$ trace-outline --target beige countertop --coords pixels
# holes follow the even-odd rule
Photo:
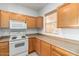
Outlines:
[[[10,38],[10,36],[1,36],[0,38],[0,42],[8,42]]]
[[[37,35],[39,34],[35,35],[29,35],[29,37],[35,37],[39,39],[47,42],[53,45],[57,46],[66,50],[74,54],[79,55],[79,41],[72,40],[65,38],[54,36],[41,35]]]
[[[57,36],[50,36],[39,34],[31,34],[33,35],[28,35],[30,39],[30,37],[35,37],[39,39],[47,42],[51,44],[59,47],[71,52],[77,55],[79,55],[79,41],[67,39],[68,38],[64,38]],[[9,41],[10,37],[11,36],[3,36],[1,37],[0,38],[0,42],[4,42]]]

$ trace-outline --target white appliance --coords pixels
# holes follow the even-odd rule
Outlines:
[[[10,30],[12,30],[10,33],[9,47],[9,52],[10,50],[9,55],[12,56],[24,56],[28,55],[28,38],[25,33],[27,28],[27,25],[23,22],[12,20],[10,20]],[[25,28],[25,32],[24,30]],[[19,31],[20,30],[22,31]]]
[[[10,29],[26,29],[27,26],[25,22],[14,20],[10,20]]]
[[[10,44],[9,48],[10,46],[10,55],[12,56],[17,55],[22,53],[22,54],[26,52],[28,52],[28,48],[27,50],[28,46],[27,47],[28,43],[27,41],[29,40],[24,40],[26,39],[22,40],[13,41],[8,44]],[[26,53],[25,55],[27,55]]]
[[[24,56],[28,55],[28,38],[29,37],[25,36],[25,34],[23,34],[19,35],[21,34],[16,32],[18,34],[15,34],[15,32],[11,32],[12,33],[10,37],[9,44],[9,52],[10,50],[9,55],[12,56],[20,56],[20,55]],[[20,32],[23,33],[25,32]]]

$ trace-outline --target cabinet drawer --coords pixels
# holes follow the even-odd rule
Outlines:
[[[9,44],[9,42],[0,42],[0,47],[3,46],[8,46]]]
[[[9,52],[9,47],[0,47],[0,52]]]

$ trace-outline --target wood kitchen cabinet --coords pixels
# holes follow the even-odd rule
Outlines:
[[[29,53],[33,53],[31,52],[35,51],[35,40],[36,38],[35,37],[31,37],[30,39],[29,37]]]
[[[48,42],[41,41],[41,53],[40,51],[41,54],[39,55],[46,56],[50,56],[50,44],[46,43]]]
[[[74,56],[76,55],[64,49],[54,45],[52,45],[40,39],[33,37],[34,38],[30,38],[29,41],[29,52],[31,53],[32,52],[36,52],[38,55],[43,56]]]
[[[38,16],[37,18],[36,16],[36,28],[40,29],[43,28],[43,17],[42,16]]]
[[[56,46],[51,45],[51,56],[73,56],[76,55],[72,53],[63,49]]]
[[[1,10],[0,11],[0,28],[9,28],[9,21],[12,20],[21,21],[26,23],[27,25],[28,30],[29,29],[33,29],[42,28],[43,26],[43,19],[40,15],[39,17],[28,16],[15,13],[5,11]]]
[[[40,42],[41,44],[41,40],[37,38],[36,37],[35,44],[35,50],[37,54],[42,55],[40,53],[41,47]]]
[[[58,13],[57,17],[58,15],[57,27],[60,28],[65,28],[74,27],[78,27],[79,26],[78,23],[78,11],[79,11],[78,7],[79,5],[76,3],[69,3],[71,4],[66,4],[58,8],[57,13]]]
[[[26,18],[26,16],[20,14],[12,13],[10,15],[10,20],[22,21],[25,22]]]
[[[9,28],[9,21],[10,13],[5,11],[0,11],[0,28]]]
[[[43,17],[39,16],[38,17],[26,16],[26,19],[27,27],[31,29],[35,29],[33,28],[38,29],[39,27],[39,29],[43,28]]]
[[[51,56],[62,56],[55,50],[55,46],[51,45]]]
[[[25,22],[26,18],[26,16],[19,14],[16,15],[17,19],[16,20]]]
[[[0,42],[0,56],[8,56],[9,54],[9,42]]]
[[[26,17],[27,28],[33,29],[37,27],[36,26],[35,17],[27,16]]]

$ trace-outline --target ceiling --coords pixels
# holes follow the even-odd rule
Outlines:
[[[34,10],[38,11],[45,7],[48,3],[21,3],[19,4],[25,7],[27,7]]]

